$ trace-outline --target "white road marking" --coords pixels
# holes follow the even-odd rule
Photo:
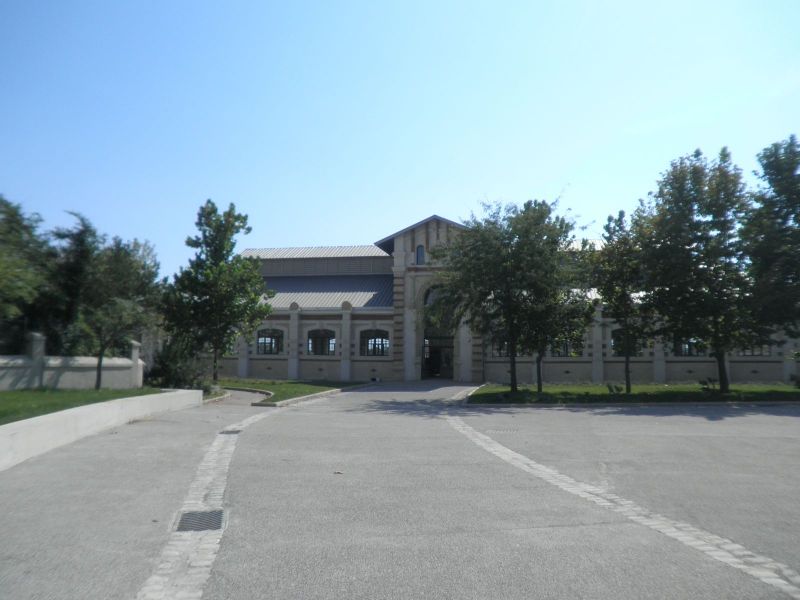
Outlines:
[[[754,553],[733,541],[695,527],[690,524],[665,517],[598,487],[578,481],[550,467],[539,463],[504,446],[488,436],[479,432],[465,423],[459,416],[447,415],[446,419],[453,428],[487,451],[514,466],[567,492],[623,515],[632,521],[650,528],[700,551],[714,559],[740,570],[757,579],[782,591],[791,597],[800,600],[800,574],[788,566],[768,557]]]
[[[159,558],[158,565],[137,594],[137,600],[189,600],[201,598],[219,549],[228,514],[223,513],[223,526],[221,530],[199,531],[173,531]],[[239,435],[218,433],[200,464],[178,515],[188,511],[222,510],[229,466]],[[259,413],[227,427],[222,430],[243,430],[254,423],[276,413],[272,411]],[[173,526],[177,526],[177,517]]]

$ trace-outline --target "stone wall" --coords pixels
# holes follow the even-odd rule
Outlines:
[[[30,334],[28,354],[19,356],[0,356],[0,390],[14,390],[44,387],[54,389],[93,389],[95,385],[97,357],[62,357],[48,356],[44,355],[45,337],[39,334]],[[139,342],[132,342],[131,358],[105,358],[103,362],[101,387],[112,389],[129,389],[143,387],[144,362],[139,359],[140,346]]]

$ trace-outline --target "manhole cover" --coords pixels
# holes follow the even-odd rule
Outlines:
[[[213,510],[211,511],[202,511],[186,512],[182,514],[176,531],[194,531],[217,530],[221,529],[223,510]]]

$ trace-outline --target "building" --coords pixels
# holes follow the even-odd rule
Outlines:
[[[502,346],[481,338],[463,325],[455,331],[440,331],[430,327],[423,317],[436,270],[427,260],[432,247],[447,240],[464,226],[434,214],[369,246],[308,247],[246,250],[241,254],[259,259],[267,287],[276,293],[270,301],[274,311],[250,340],[240,339],[236,355],[224,358],[222,366],[224,375],[270,379],[307,379],[353,381],[413,381],[428,377],[475,383],[485,381],[508,382],[508,361]],[[580,348],[552,348],[543,362],[543,377],[546,382],[600,382],[624,380],[624,357],[614,355],[614,324],[598,310]],[[633,382],[696,381],[717,376],[715,361],[689,340],[666,346],[655,340],[630,361]],[[787,381],[796,371],[796,340],[781,346],[746,350],[729,356],[730,381]],[[532,357],[518,358],[518,375],[520,382],[535,382],[535,363]]]

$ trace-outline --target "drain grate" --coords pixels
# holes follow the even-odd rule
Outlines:
[[[211,511],[204,511],[186,512],[182,514],[176,531],[196,531],[217,530],[221,529],[223,512],[222,510],[213,510]]]
[[[223,434],[232,435],[241,433],[242,430],[237,429],[234,429],[230,430],[223,430],[218,433]]]

